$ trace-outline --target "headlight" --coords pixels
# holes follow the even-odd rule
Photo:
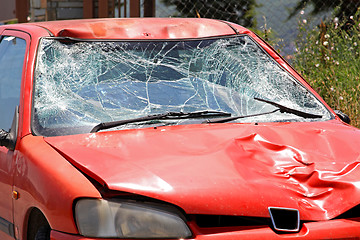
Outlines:
[[[112,238],[189,238],[192,234],[178,211],[172,208],[164,208],[149,204],[112,200],[111,201],[95,199],[83,199],[78,201],[75,207],[75,215],[80,234],[87,237]]]

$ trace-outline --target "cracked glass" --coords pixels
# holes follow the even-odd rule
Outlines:
[[[242,35],[235,37],[172,41],[79,41],[67,39],[49,38],[42,39],[39,49],[35,73],[34,102],[32,120],[32,127],[36,134],[48,136],[73,134],[89,132],[94,126],[102,122],[130,119],[168,112],[187,112],[208,110],[229,112],[233,116],[242,116],[267,112],[276,109],[275,106],[255,100],[255,97],[272,101],[297,110],[323,116],[319,119],[308,119],[288,113],[274,112],[270,114],[239,119],[235,122],[322,121],[331,119],[330,113],[318,99],[277,63],[249,36]],[[166,120],[133,123],[120,126],[116,129],[138,128],[154,126],[201,123],[205,119],[172,119]]]

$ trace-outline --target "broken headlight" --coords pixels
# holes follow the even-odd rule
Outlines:
[[[75,215],[80,234],[87,237],[110,238],[178,238],[190,238],[192,234],[180,212],[173,208],[165,207],[161,207],[151,204],[113,200],[89,199],[82,199],[77,202],[75,208]]]

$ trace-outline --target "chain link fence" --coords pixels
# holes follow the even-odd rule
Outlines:
[[[255,31],[264,37],[265,31],[271,44],[287,59],[291,58],[295,50],[295,41],[298,36],[298,30],[299,24],[307,25],[308,28],[313,28],[320,25],[321,21],[326,22],[336,18],[340,19],[349,19],[350,16],[355,14],[360,4],[360,0],[195,0],[94,0],[29,0],[31,8],[30,15],[32,21],[64,19],[74,18],[111,17],[143,17],[147,16],[166,17],[192,17],[211,18],[225,20],[236,23]],[[92,3],[93,7],[89,7],[89,3]]]
[[[335,18],[345,18],[355,14],[356,10],[360,5],[360,0],[200,0],[196,1],[190,0],[156,0],[156,17],[196,17],[213,18],[225,20],[237,23],[256,31],[260,31],[270,33],[273,42],[284,56],[290,56],[295,50],[295,44],[294,42],[297,37],[299,23],[307,24],[311,27],[316,27],[323,21],[329,21]]]

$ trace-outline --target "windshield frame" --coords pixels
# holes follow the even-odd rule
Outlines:
[[[36,53],[33,76],[31,115],[30,127],[33,135],[40,136],[48,136],[40,133],[36,131],[34,127],[35,105],[35,97],[36,79],[35,75],[37,66],[39,62],[38,59],[39,53],[41,50],[41,45],[42,41],[48,39],[57,41],[72,42],[137,42],[183,42],[194,41],[215,40],[236,38],[244,36],[250,38],[252,42],[256,45],[261,52],[267,56],[269,60],[277,65],[282,71],[286,72],[291,79],[298,84],[310,94],[327,112],[329,119],[324,120],[322,119],[313,121],[318,122],[327,121],[335,119],[334,115],[325,102],[321,98],[302,77],[298,73],[299,78],[287,69],[281,64],[255,39],[251,35],[247,34],[235,34],[233,35],[216,36],[201,38],[191,38],[169,39],[83,39],[68,37],[53,37],[49,36],[40,38],[38,46]],[[81,127],[73,127],[73,129],[79,129],[79,132],[76,131],[72,134],[65,134],[69,135],[85,133],[80,129],[84,128],[80,126]],[[296,72],[285,60],[283,60],[287,65]],[[275,121],[265,121],[262,123],[270,123]],[[239,124],[243,124],[243,122],[235,122]],[[143,128],[148,128],[145,124]],[[55,135],[49,135],[50,136],[57,136]],[[293,122],[292,120],[287,122]]]

